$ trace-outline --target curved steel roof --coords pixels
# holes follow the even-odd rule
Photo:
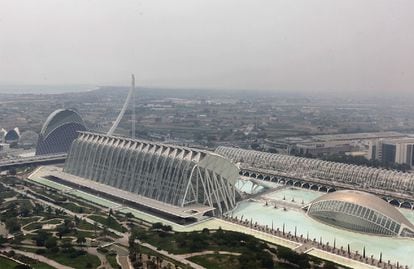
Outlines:
[[[372,194],[360,191],[350,190],[342,190],[326,194],[312,201],[311,204],[322,201],[341,201],[350,203],[362,206],[371,209],[380,213],[392,219],[413,229],[414,229],[414,225],[397,209],[382,199]]]
[[[58,109],[49,115],[42,127],[40,134],[44,139],[46,137],[57,128],[65,124],[70,123],[78,123],[84,126],[85,126],[84,122],[79,114],[75,110],[69,109]]]
[[[298,179],[313,178],[330,181],[336,181],[359,186],[363,188],[373,188],[390,190],[403,193],[414,194],[414,174],[406,173],[394,170],[388,170],[362,166],[346,164],[286,155],[249,150],[220,146],[214,151],[217,153],[228,158],[234,162],[240,162],[244,168],[257,168],[279,173],[285,173],[290,176]]]

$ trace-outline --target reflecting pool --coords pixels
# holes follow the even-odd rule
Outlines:
[[[414,239],[407,239],[375,236],[357,233],[332,227],[316,221],[306,215],[302,209],[298,208],[289,208],[285,211],[282,207],[265,206],[264,202],[256,202],[242,201],[234,211],[233,216],[243,217],[245,219],[250,219],[254,222],[271,227],[282,229],[285,224],[285,231],[293,234],[296,228],[298,236],[302,235],[311,239],[321,240],[325,243],[328,242],[332,247],[334,239],[338,248],[342,246],[346,249],[348,243],[353,251],[357,250],[360,254],[365,246],[367,256],[373,255],[378,259],[381,251],[383,255],[383,261],[391,260],[392,263],[399,261],[400,265],[407,265],[412,269],[414,269]],[[129,208],[119,208],[124,213],[131,212],[137,217],[152,222],[156,222],[160,221],[170,225],[177,231],[185,231],[200,230],[204,228],[215,229],[227,225],[230,229],[252,234],[258,233],[245,227],[233,224],[227,223],[218,219],[212,219],[187,226],[182,226],[138,210]],[[292,187],[286,187],[273,192],[264,194],[263,197],[278,201],[282,201],[294,205],[301,205],[302,201],[306,204],[325,193]],[[68,192],[70,194],[106,207],[112,208],[121,206],[119,204],[98,196],[83,192],[43,178],[31,179],[31,180],[50,187]],[[405,209],[399,209],[410,221],[414,223],[414,211]],[[247,182],[243,185],[240,181],[237,185],[245,191],[252,189],[252,183]],[[274,187],[282,186],[274,183]]]
[[[285,187],[287,188],[283,189],[270,193],[264,195],[263,197],[275,200],[277,200],[281,201],[285,199],[285,202],[293,203],[297,204],[301,204],[302,201],[306,204],[319,197],[325,194],[327,194],[326,193],[315,191],[311,191],[304,189],[297,188],[291,187]],[[294,200],[294,202],[291,201]]]
[[[332,246],[335,240],[338,248],[342,246],[346,249],[349,243],[351,250],[361,253],[365,245],[367,256],[373,255],[378,259],[381,252],[383,253],[383,261],[391,260],[392,263],[399,261],[400,264],[414,268],[414,239],[384,237],[362,234],[336,228],[316,221],[306,215],[304,211],[299,208],[285,210],[281,208],[274,208],[259,202],[242,201],[232,215],[247,219],[252,219],[253,223],[257,223],[271,227],[282,229],[285,224],[285,231],[293,234],[296,226],[298,236],[302,235],[318,241],[322,238],[323,243],[328,242]],[[301,189],[287,188],[265,195],[271,197],[276,200],[283,200],[284,195],[287,203],[293,198],[297,201],[304,200],[306,203],[324,194],[320,192]],[[414,212],[406,209],[399,209],[410,221],[414,222]]]

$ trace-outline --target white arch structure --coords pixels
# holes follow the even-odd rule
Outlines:
[[[117,118],[114,123],[110,129],[107,133],[107,135],[111,136],[114,132],[118,126],[123,116],[124,115],[130,101],[132,98],[134,101],[135,83],[135,77],[133,73],[131,76],[131,87],[129,91],[128,95],[122,108]],[[132,137],[135,138],[135,105],[133,102],[132,107],[133,110],[132,115]]]
[[[221,146],[214,151],[217,153],[228,158],[234,162],[239,162],[247,166],[265,169],[282,172],[292,177],[296,177],[302,179],[307,177],[320,179],[328,181],[335,181],[360,186],[364,188],[373,188],[409,194],[414,195],[414,174],[404,173],[399,171],[374,168],[362,166],[332,162],[315,159],[306,158],[286,155],[269,153]]]

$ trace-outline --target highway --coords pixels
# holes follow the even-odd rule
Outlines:
[[[64,153],[62,154],[46,155],[42,155],[30,157],[25,157],[8,160],[0,160],[0,170],[5,170],[11,167],[17,167],[27,165],[36,165],[49,164],[62,162],[63,163],[66,159],[67,155],[68,154]]]

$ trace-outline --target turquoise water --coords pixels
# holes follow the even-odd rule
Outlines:
[[[414,223],[414,210],[404,209],[400,209],[400,210],[405,217],[413,223]]]
[[[319,197],[325,194],[326,193],[315,191],[311,191],[303,189],[288,187],[289,188],[282,189],[278,191],[264,195],[263,197],[281,201],[285,198],[284,202],[287,202],[297,204],[301,204],[303,200],[304,204],[306,204]],[[293,198],[294,202],[291,202]]]
[[[343,230],[318,222],[307,216],[303,210],[299,209],[289,209],[285,211],[281,208],[276,209],[271,206],[265,206],[263,203],[242,201],[232,215],[246,219],[250,219],[254,222],[271,227],[282,229],[285,224],[285,231],[293,234],[296,226],[298,236],[302,235],[311,239],[315,238],[318,242],[322,236],[323,243],[328,242],[332,246],[335,239],[337,248],[343,246],[345,250],[349,243],[352,250],[357,250],[361,253],[365,245],[367,256],[374,255],[378,260],[380,252],[382,252],[384,261],[391,260],[392,264],[398,261],[402,265],[407,265],[411,268],[414,269],[414,239],[406,239],[374,236]],[[325,193],[295,188],[288,188],[264,195],[272,199],[281,200],[285,197],[285,202],[290,202],[293,197],[296,204],[300,204],[303,198],[305,204]],[[106,207],[116,207],[120,205],[114,202],[81,191],[73,190],[71,194],[96,203]],[[162,219],[139,211],[134,209],[121,209],[123,213],[130,212],[139,217],[152,222],[163,221]],[[46,179],[36,179],[35,181],[48,186],[63,190],[72,189],[65,186]],[[414,223],[414,211],[403,209],[399,209],[408,219]],[[184,227],[170,223],[178,230],[191,230],[196,227]],[[208,222],[198,224],[202,228],[210,223]],[[245,185],[245,189],[252,186]]]
[[[331,246],[336,239],[336,247],[343,246],[345,250],[349,242],[351,250],[358,250],[361,254],[365,245],[367,256],[373,255],[378,259],[381,251],[382,252],[384,261],[390,260],[395,264],[398,260],[400,264],[407,265],[411,268],[414,268],[414,240],[366,235],[340,229],[320,223],[307,216],[301,209],[289,209],[286,211],[280,208],[276,209],[270,206],[266,206],[261,203],[244,201],[240,203],[233,215],[239,217],[243,216],[244,219],[251,219],[255,222],[271,227],[273,222],[274,229],[278,228],[281,230],[284,223],[285,225],[285,232],[289,231],[293,234],[296,226],[298,237],[302,234],[305,238],[309,233],[309,238],[319,241],[321,236],[324,243],[328,241]],[[414,213],[407,210],[401,210],[412,222],[414,219]],[[297,192],[287,189],[281,191],[283,194],[274,194],[277,198],[284,194],[296,193]],[[305,197],[310,198],[318,193],[314,192]],[[301,192],[311,192],[313,191],[300,190]]]

